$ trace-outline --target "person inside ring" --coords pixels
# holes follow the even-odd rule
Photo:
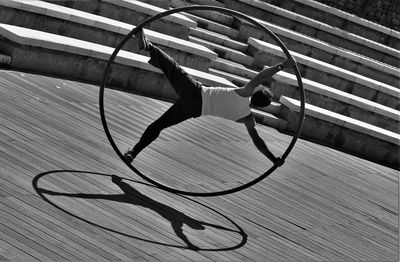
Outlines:
[[[296,63],[295,59],[291,57],[283,62],[265,69],[259,73],[245,85],[237,88],[217,87],[206,87],[194,79],[177,64],[170,56],[154,45],[148,40],[142,28],[136,35],[139,48],[150,52],[150,59],[148,63],[162,70],[178,95],[177,101],[160,117],[147,127],[139,141],[132,149],[125,152],[124,157],[130,163],[135,159],[138,154],[158,137],[162,130],[182,122],[188,119],[207,115],[219,117],[244,124],[253,142],[257,149],[276,165],[281,166],[285,160],[274,155],[269,149],[255,128],[256,124],[254,116],[251,111],[251,106],[260,107],[266,107],[271,103],[272,93],[266,88],[255,89],[268,80],[276,73],[285,68],[293,67]]]

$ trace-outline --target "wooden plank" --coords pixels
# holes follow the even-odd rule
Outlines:
[[[57,240],[57,241],[61,241],[60,246],[64,247],[69,250],[72,254],[77,253],[76,257],[80,257],[85,259],[85,261],[96,261],[105,260],[95,253],[89,250],[82,247],[83,242],[81,241],[67,230],[62,227],[55,225],[50,221],[45,219],[42,217],[35,214],[20,206],[16,205],[11,201],[7,201],[6,205],[8,206],[7,211],[15,213],[24,213],[23,218],[27,221],[34,227],[38,227],[44,232],[48,232],[48,235]]]
[[[246,190],[227,196],[207,198],[187,198],[165,192],[145,184],[119,159],[108,143],[101,125],[97,98],[98,87],[57,79],[14,72],[0,72],[0,139],[0,199],[1,219],[0,256],[11,261],[38,260],[130,261],[134,260],[157,261],[262,261],[266,258],[276,261],[394,261],[398,260],[398,172],[300,139],[284,165],[265,180]],[[141,172],[173,187],[201,192],[231,188],[260,175],[272,164],[255,148],[242,125],[207,117],[191,120],[163,131],[159,138],[139,155],[134,163]],[[133,145],[147,126],[168,108],[171,104],[107,89],[107,119],[121,151]],[[258,126],[261,135],[274,153],[279,154],[284,151],[291,138],[267,127]],[[126,193],[111,181],[111,175],[119,175],[132,190]],[[49,202],[39,196],[32,186],[32,180],[41,174],[38,185]],[[189,250],[185,241],[181,233],[189,242],[199,247],[198,251]],[[195,221],[203,225],[205,229],[197,229],[190,226]],[[59,245],[66,245],[66,249],[58,249]],[[243,232],[248,236],[244,242]]]

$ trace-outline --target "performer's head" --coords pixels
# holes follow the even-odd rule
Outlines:
[[[251,105],[257,107],[264,107],[269,106],[272,100],[272,94],[266,87],[262,88],[253,93],[253,94],[251,97]]]

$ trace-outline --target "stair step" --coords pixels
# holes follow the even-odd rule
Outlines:
[[[311,103],[316,104],[320,102],[313,93],[322,94],[334,100],[335,105],[342,105],[337,108],[341,108],[344,106],[349,109],[349,115],[364,121],[393,131],[392,125],[395,129],[396,125],[392,119],[398,119],[399,115],[398,111],[382,106],[376,103],[371,104],[369,100],[359,98],[327,86],[320,85],[317,83],[303,78],[303,84],[307,94],[307,96]],[[246,83],[258,73],[241,65],[224,59],[219,58],[210,62],[214,73],[229,80],[238,86],[244,85]],[[294,75],[284,72],[280,72],[273,77],[280,83],[275,86],[274,92],[278,97],[282,94],[286,94],[290,96],[296,92],[292,90],[292,85],[297,87],[297,82]],[[369,118],[358,116],[360,110],[371,110],[374,114],[369,114]],[[375,116],[376,114],[384,116],[385,120],[378,120]],[[332,108],[332,104],[325,104],[325,106],[331,106],[327,108]],[[284,93],[290,89],[290,92]],[[290,88],[285,85],[289,84]],[[331,99],[330,103],[334,103]],[[346,115],[343,111],[342,113]]]
[[[210,30],[227,36],[230,38],[234,39],[238,39],[239,35],[239,31],[228,26],[222,25],[216,22],[211,21],[207,19],[187,13],[181,13],[183,14],[190,19],[198,23],[198,27]]]
[[[140,0],[141,2],[151,5],[159,7],[159,8],[168,9],[170,8],[171,1],[169,0],[165,1],[155,0]]]
[[[245,52],[246,52],[248,48],[248,44],[234,40],[223,34],[222,34],[205,29],[197,27],[198,28],[191,28],[190,31],[190,35],[196,37],[222,45],[238,51]]]
[[[239,63],[234,62],[226,59],[220,58],[219,57],[215,60],[211,60],[211,66],[212,68],[227,72],[228,73],[234,74],[244,78],[249,79],[254,78],[257,73],[257,72],[250,69]]]
[[[351,33],[338,27],[330,26],[324,23],[319,22],[313,19],[279,8],[274,7],[262,1],[245,1],[250,3],[250,8],[242,10],[253,17],[257,15],[254,13],[261,10],[262,16],[260,15],[257,21],[264,25],[268,26],[268,24],[273,23],[273,27],[283,27],[295,32],[309,36],[316,37],[320,40],[331,44],[363,55],[396,67],[398,66],[398,59],[400,53],[397,49],[386,46],[384,44],[370,40],[366,38],[362,37],[355,33]],[[251,8],[252,3],[257,3],[267,8],[257,7]],[[247,35],[246,32],[241,32],[240,37],[244,39]],[[248,31],[247,27],[242,27],[243,30]],[[229,2],[237,2],[235,1],[226,1]],[[276,19],[275,15],[280,18]],[[228,4],[227,8],[231,8]]]
[[[175,8],[178,7],[188,5],[209,5],[221,7],[225,7],[225,4],[220,1],[214,0],[172,0],[171,2],[171,6]]]
[[[312,92],[319,94],[323,94],[334,100],[336,104],[341,102],[344,106],[348,107],[352,117],[356,118],[361,117],[356,114],[361,110],[370,110],[375,114],[369,114],[368,119],[364,117],[361,118],[364,122],[374,124],[393,131],[391,127],[393,119],[398,119],[399,117],[398,111],[394,110],[355,96],[352,99],[352,95],[342,92],[330,87],[321,85],[307,79],[303,79],[304,88],[306,89],[308,99],[314,104],[318,101],[312,96]],[[246,83],[258,73],[243,66],[235,64],[230,61],[218,58],[217,60],[212,61],[211,65],[213,74],[226,78],[238,86],[244,85]],[[275,79],[282,83],[297,86],[297,82],[294,76],[290,74],[281,72],[275,75],[274,78]],[[387,123],[384,119],[378,120],[372,116],[376,114],[381,115],[386,119],[388,117]],[[277,92],[277,97],[283,92],[275,88],[274,93]],[[261,109],[263,111],[268,111],[267,109]],[[247,70],[248,74],[244,75]],[[290,75],[290,79],[286,78]],[[287,85],[284,89],[287,90]]]
[[[221,57],[247,66],[251,66],[253,62],[253,57],[252,57],[241,52],[235,50],[215,43],[192,36],[189,36],[189,41],[198,44],[202,45],[217,53],[219,57]]]
[[[229,27],[232,28],[235,21],[235,18],[231,16],[227,15],[217,11],[198,11],[200,12],[195,15],[201,16],[201,17],[212,21]]]
[[[399,155],[400,135],[364,122],[329,111],[306,103],[305,106],[305,118],[301,134],[301,138],[313,141],[360,157],[386,165],[393,168],[399,169]],[[288,120],[288,124],[285,131],[292,133],[297,129],[297,121],[300,109],[300,101],[283,96],[279,99],[282,104],[281,117]]]
[[[11,70],[27,71],[38,74],[51,74],[56,77],[71,79],[75,81],[87,82],[92,83],[100,81],[101,75],[97,74],[99,69],[102,73],[101,64],[105,61],[107,61],[114,50],[114,48],[85,41],[21,27],[4,24],[0,24],[0,35],[8,41],[2,41],[2,48],[14,54],[10,66]],[[142,84],[136,86],[135,73],[129,75],[127,80],[127,76],[118,73],[109,80],[114,86],[126,91],[144,94],[166,100],[173,98],[174,93],[172,89],[168,90],[168,84],[162,74],[162,71],[148,64],[148,57],[141,55],[125,51],[121,51],[115,59],[115,63],[118,64],[118,70],[134,70],[131,72],[138,72],[147,78],[146,73],[149,73],[150,78]],[[183,66],[182,68],[195,79],[209,86],[220,86],[235,87],[232,83],[225,79],[208,73]],[[56,59],[53,57],[58,57],[60,62],[56,67],[46,62]],[[17,55],[26,53],[26,50],[35,50],[31,56]],[[74,70],[72,65],[83,63],[82,68],[78,70]],[[42,63],[40,67],[37,66],[38,61],[45,58],[46,63]],[[95,60],[95,62],[87,64],[81,61]],[[158,83],[154,86],[160,86],[163,88],[154,88],[152,83]]]
[[[257,108],[257,110],[268,113],[272,114],[276,116],[278,116],[280,112],[282,104],[280,102],[276,102],[272,101],[270,105],[266,107],[261,108]]]
[[[274,128],[278,130],[285,130],[288,122],[285,120],[275,116],[269,113],[261,111],[256,109],[252,109],[252,111],[255,117],[257,123],[268,126]]]
[[[235,19],[231,16],[217,11],[207,10],[190,10],[192,11],[187,11],[187,13],[201,17],[229,27],[232,27],[233,24]],[[210,5],[220,7],[225,7],[225,4],[216,1],[210,0],[205,0],[207,1],[201,0],[173,0],[171,4],[171,6],[175,8],[180,7],[182,7],[192,5]]]
[[[312,0],[295,0],[290,3],[289,10],[296,13],[319,21],[337,27],[343,26],[342,28],[348,31],[377,42],[381,42],[382,39],[386,39],[385,44],[396,49],[400,49],[400,32],[360,17],[319,2]],[[281,7],[286,8],[285,5]]]
[[[213,68],[211,68],[208,70],[210,74],[225,78],[226,79],[231,82],[235,85],[238,86],[242,86],[246,84],[250,79],[249,79],[233,74],[217,69]]]
[[[133,25],[79,10],[41,1],[24,1],[23,6],[20,0],[8,0],[4,2],[0,0],[0,22],[4,24],[11,24],[74,38],[111,47],[115,47],[123,37],[131,31],[135,26]],[[203,71],[209,68],[211,60],[216,59],[217,55],[213,52],[203,46],[195,44],[183,39],[174,37],[169,35],[146,29],[145,32],[151,42],[162,46],[179,64]],[[127,51],[148,55],[148,53],[140,51],[135,41],[130,41],[122,48]],[[9,13],[9,16],[3,16],[4,12]],[[61,24],[64,26],[54,26],[54,24]],[[13,5],[12,9],[6,6]]]

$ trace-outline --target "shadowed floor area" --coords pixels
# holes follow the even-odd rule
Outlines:
[[[397,171],[327,148],[300,139],[284,165],[267,178],[251,188],[226,196],[206,198],[185,197],[165,192],[144,182],[121,161],[108,143],[101,124],[98,105],[98,87],[64,80],[16,72],[0,71],[0,231],[0,261],[338,261],[398,261],[398,247],[399,175]],[[255,148],[242,125],[213,118],[202,118],[189,121],[164,131],[157,141],[139,155],[134,164],[144,174],[164,184],[182,190],[202,192],[225,190],[250,181],[266,171],[272,165]],[[121,151],[125,151],[134,144],[147,126],[168,108],[168,103],[107,89],[105,96],[105,109],[110,130]],[[274,153],[279,155],[286,149],[291,137],[264,126],[258,126],[261,135]]]

